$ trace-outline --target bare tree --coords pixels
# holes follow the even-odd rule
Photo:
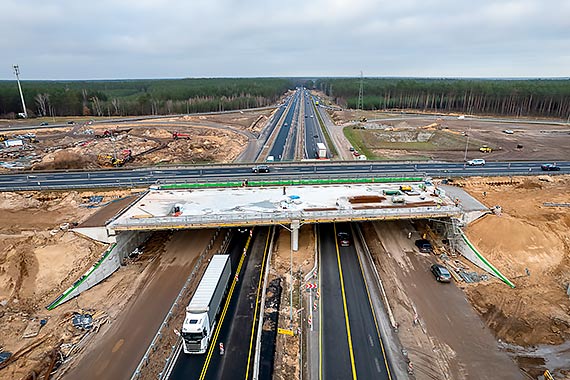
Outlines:
[[[47,112],[49,108],[49,94],[45,93],[44,95],[40,93],[36,95],[35,100],[38,107],[38,114],[40,117],[47,116]]]
[[[114,109],[114,115],[120,115],[119,106],[120,108],[120,103],[118,99],[117,98],[113,98],[111,102],[112,105]]]
[[[93,103],[94,111],[96,112],[97,116],[102,116],[101,104],[97,96],[95,96],[91,98],[91,99]]]

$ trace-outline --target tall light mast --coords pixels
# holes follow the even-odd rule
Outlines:
[[[24,118],[27,118],[28,116],[26,107],[22,90],[19,77],[19,66],[17,65],[13,65],[14,71],[17,81],[20,95],[23,109],[23,112]]]
[[[357,106],[357,110],[363,110],[363,73],[361,70],[360,75],[360,80],[359,93]]]

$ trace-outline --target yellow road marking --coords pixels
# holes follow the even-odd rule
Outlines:
[[[385,351],[379,330],[379,328],[370,295],[368,288],[368,284],[363,270],[362,263],[358,254],[357,253],[357,257],[359,264],[362,276],[364,280],[366,290],[369,302],[375,325],[383,356],[384,361],[387,371],[388,377],[390,380],[392,379]]]
[[[258,283],[258,287],[254,312],[254,318],[252,324],[251,334],[249,348],[248,358],[245,376],[246,379],[248,379],[249,370],[250,366],[253,342],[255,327],[255,323],[257,319],[257,314],[259,303],[259,296],[262,290],[262,282],[264,271],[266,257],[270,241],[271,233],[271,229],[269,229],[264,251],[263,260]]]
[[[322,347],[323,349],[322,340],[322,323],[323,295],[321,288],[322,281],[321,280],[321,264],[322,260],[321,255],[321,246],[319,243],[319,251],[318,274],[319,278],[318,280],[319,294],[321,295],[321,299],[319,301],[320,304],[318,308],[319,310],[319,380],[322,380]],[[319,238],[320,234],[320,230],[318,236],[315,238]],[[310,304],[309,307],[313,307]]]
[[[209,342],[211,343],[208,352],[199,380],[204,380],[206,373],[208,369],[215,345],[217,339],[232,297],[233,293],[235,287],[237,282],[237,278],[240,274],[243,263],[246,256],[245,252],[247,252],[252,236],[250,235],[246,243],[244,251],[241,256],[240,261],[236,270],[236,274],[233,279],[232,284],[224,305],[224,308],[215,329],[213,339]]]
[[[356,380],[357,378],[356,370],[355,365],[353,348],[351,334],[350,325],[348,317],[348,313],[344,285],[342,270],[342,267],[340,259],[340,253],[338,245],[337,235],[336,228],[336,224],[334,224],[334,235],[337,257],[341,287],[341,291],[342,295],[344,312],[345,316],[345,322],[347,330],[347,336],[349,347],[349,349],[353,379]]]

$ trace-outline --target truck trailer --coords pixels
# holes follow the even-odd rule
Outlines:
[[[323,144],[325,143],[317,143],[317,150],[318,150],[317,154],[317,158],[322,159],[326,159],[327,157],[327,150],[325,145]]]
[[[183,344],[183,349],[186,354],[201,354],[205,353],[209,345],[221,306],[223,300],[226,293],[231,275],[231,263],[229,255],[214,255],[211,260],[191,300],[186,309],[186,314],[181,333]]]

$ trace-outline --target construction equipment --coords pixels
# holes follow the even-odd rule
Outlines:
[[[188,134],[175,131],[176,132],[173,132],[172,136],[174,140],[183,139],[189,140],[190,139],[190,135]]]
[[[105,130],[104,132],[100,133],[96,133],[95,136],[97,138],[108,138],[112,136],[113,135],[111,131],[109,130]]]
[[[5,135],[1,134],[0,137],[0,142],[3,142],[9,138]]]
[[[483,145],[483,146],[479,148],[479,151],[483,153],[488,153],[492,152],[492,148],[487,146],[488,145]]]
[[[126,133],[130,132],[133,128],[116,128],[112,130],[106,130],[101,133],[96,133],[95,136],[97,138],[109,138],[118,135],[122,133]]]
[[[101,165],[106,166],[111,166],[118,167],[122,166],[133,159],[132,155],[132,151],[129,149],[124,149],[121,153],[121,157],[116,157],[110,154],[98,154],[98,161]]]

